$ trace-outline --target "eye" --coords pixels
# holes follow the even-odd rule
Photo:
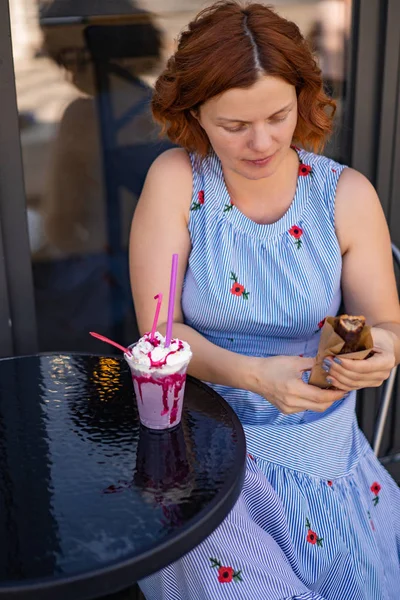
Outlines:
[[[240,132],[240,131],[244,130],[246,126],[243,124],[232,128],[224,127],[222,128],[226,131],[232,133]]]
[[[286,120],[288,116],[288,114],[286,114],[282,117],[274,117],[272,120],[273,123],[278,123],[282,122]]]

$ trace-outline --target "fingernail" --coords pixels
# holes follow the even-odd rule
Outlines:
[[[331,366],[330,362],[326,359],[325,359],[322,364],[322,369],[327,372],[329,372],[331,367]]]
[[[330,385],[334,384],[333,383],[333,380],[330,378],[326,378],[326,382]]]
[[[340,365],[342,364],[342,362],[339,358],[335,357],[334,356],[333,361]]]

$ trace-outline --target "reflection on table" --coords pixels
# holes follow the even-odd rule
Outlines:
[[[212,390],[196,380],[188,378],[182,423],[175,430],[159,433],[147,430],[139,424],[129,370],[123,360],[110,357],[56,354],[0,360],[0,534],[3,541],[0,547],[0,596],[7,597],[12,588],[16,598],[33,598],[39,600],[55,597],[76,600],[115,592],[171,562],[198,544],[222,521],[238,497],[244,475],[245,445],[241,426],[229,406]]]

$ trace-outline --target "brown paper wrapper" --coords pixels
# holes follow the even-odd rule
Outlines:
[[[327,383],[326,378],[330,375],[322,369],[323,360],[327,357],[340,355],[341,351],[345,344],[345,342],[334,330],[335,325],[339,317],[327,317],[321,331],[321,335],[315,364],[311,371],[309,383],[318,387],[326,389],[333,389],[335,388]],[[358,346],[360,349],[355,352],[344,354],[345,358],[360,360],[367,358],[370,354],[373,347],[373,341],[369,325],[364,327],[360,337],[360,341]]]

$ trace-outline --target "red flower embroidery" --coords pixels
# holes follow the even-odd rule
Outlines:
[[[219,568],[218,573],[218,581],[221,583],[228,583],[232,581],[234,573],[234,569],[231,567],[225,567],[223,566]]]
[[[331,480],[328,480],[327,482],[328,486],[332,487],[333,483]]]
[[[242,296],[243,293],[245,289],[243,285],[236,283],[235,282],[232,286],[231,291],[232,294],[238,296]]]
[[[376,495],[378,495],[381,489],[381,487],[379,483],[378,482],[374,482],[370,488],[372,492]]]
[[[241,570],[235,571],[232,567],[228,566],[223,566],[218,559],[210,558],[212,568],[218,568],[218,581],[221,583],[229,583],[233,580],[235,583],[243,581],[241,575]]]
[[[373,498],[373,501],[375,507],[378,504],[379,500],[379,495],[378,495],[381,489],[381,487],[379,483],[377,482],[375,482],[371,485],[370,490],[375,494],[375,498]]]
[[[296,239],[295,243],[298,249],[300,249],[302,243],[301,239],[300,239],[303,234],[303,230],[299,227],[297,225],[293,225],[289,231],[289,234]]]
[[[303,231],[300,227],[296,226],[292,226],[290,230],[289,229],[290,236],[291,234],[294,238],[298,239],[303,235]]]
[[[313,545],[317,543],[317,534],[310,529],[309,531],[308,529],[307,541]]]
[[[205,199],[204,191],[202,190],[198,192],[198,200],[197,202],[193,202],[190,208],[191,211],[199,210],[204,203]]]
[[[299,166],[299,170],[298,172],[299,176],[307,176],[310,174],[312,174],[312,168],[310,165],[306,165],[302,163]]]
[[[321,330],[325,323],[326,319],[325,317],[324,319],[319,322],[317,327],[319,328],[313,333],[319,333],[320,329]]]
[[[250,459],[254,461],[255,460],[252,454],[248,453],[247,455]]]
[[[307,542],[313,545],[317,544],[317,546],[322,547],[323,538],[319,538],[316,532],[315,532],[311,529],[311,525],[307,517],[306,522],[306,527],[308,531],[307,534]]]
[[[230,290],[230,292],[234,295],[239,297],[242,296],[246,301],[248,298],[249,294],[250,293],[245,290],[244,286],[238,283],[235,273],[231,272],[230,279],[234,281],[234,282]]]
[[[332,170],[331,168],[332,172],[336,173],[338,171],[336,169],[332,168]]]

